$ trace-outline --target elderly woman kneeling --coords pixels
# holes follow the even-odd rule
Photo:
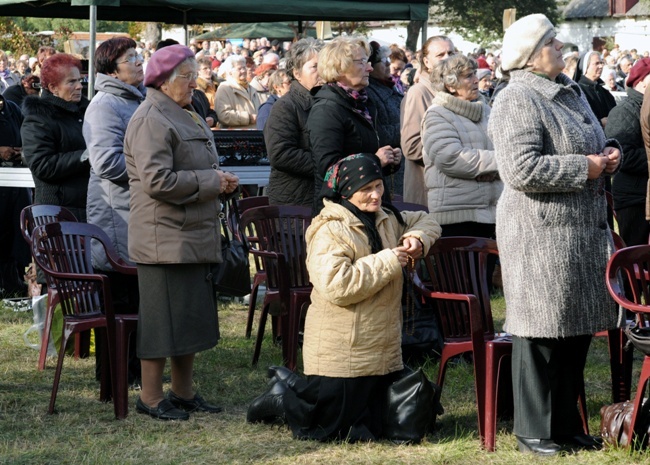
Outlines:
[[[303,351],[305,381],[289,374],[285,387],[282,381],[277,381],[269,391],[270,396],[284,394],[282,401],[283,411],[296,439],[368,441],[386,437],[383,420],[388,387],[403,368],[401,349],[403,267],[407,265],[408,257],[419,258],[440,235],[440,228],[429,214],[422,212],[399,212],[390,205],[381,205],[384,188],[381,169],[378,163],[364,154],[347,156],[333,165],[326,174],[324,188],[324,209],[313,220],[306,234],[307,248],[307,265],[313,285],[309,310],[306,316]],[[275,369],[277,378],[283,378],[282,370]]]
[[[218,412],[222,409],[212,405],[193,392],[192,381],[195,353],[215,346],[220,335],[209,264],[221,261],[218,195],[235,191],[239,178],[218,169],[218,158],[211,131],[191,106],[192,92],[196,88],[197,65],[191,50],[183,45],[171,45],[155,52],[148,63],[144,83],[147,88],[146,100],[136,110],[127,128],[124,147],[130,188],[129,257],[137,264],[140,296],[137,352],[142,368],[142,392],[136,404],[136,411],[164,420],[188,420],[188,411]],[[167,357],[171,357],[171,391],[163,397],[162,377]]]

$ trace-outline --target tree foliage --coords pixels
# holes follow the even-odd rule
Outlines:
[[[520,18],[533,13],[544,13],[553,24],[557,24],[561,15],[558,10],[556,0],[435,0],[435,12],[433,16],[438,19],[439,23],[445,31],[458,33],[468,40],[487,45],[501,40],[503,36],[503,10],[510,8],[516,8],[516,17]]]
[[[0,22],[0,50],[10,50],[16,55],[27,54],[34,56],[41,45],[54,45],[58,50],[63,51],[63,42],[68,39],[72,32],[89,31],[89,21],[60,18],[47,18],[1,17]],[[129,28],[131,23],[112,21],[97,21],[97,32],[130,32]],[[52,35],[38,34],[44,31],[53,31]]]

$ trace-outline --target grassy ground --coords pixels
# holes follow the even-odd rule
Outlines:
[[[481,449],[478,438],[471,365],[463,362],[448,371],[442,398],[446,412],[439,420],[437,430],[418,446],[398,446],[385,442],[366,444],[326,444],[293,440],[289,429],[259,425],[250,425],[245,422],[246,407],[251,400],[265,390],[265,366],[280,363],[280,349],[266,339],[258,369],[250,366],[253,342],[244,338],[245,308],[240,304],[222,303],[220,309],[222,339],[216,348],[197,355],[195,381],[204,397],[226,407],[220,415],[193,414],[189,422],[161,422],[135,413],[133,407],[138,392],[130,391],[130,414],[126,420],[114,420],[112,406],[98,401],[98,384],[94,379],[94,361],[90,359],[76,361],[66,358],[57,403],[58,414],[50,416],[46,414],[54,371],[54,360],[49,360],[46,371],[37,372],[37,351],[26,347],[21,336],[31,324],[31,313],[16,313],[0,305],[0,464],[174,464],[257,463],[280,464],[469,464],[473,463],[496,464],[542,463],[547,464],[625,464],[650,463],[650,455],[622,450],[582,452],[562,457],[542,458],[516,452],[511,420],[500,422],[496,453],[487,453]],[[594,340],[587,367],[587,390],[591,432],[599,431],[599,408],[610,401],[609,373],[606,341]],[[438,368],[434,364],[425,363],[426,372],[432,377]],[[503,315],[503,299],[496,299],[495,304],[498,314]]]

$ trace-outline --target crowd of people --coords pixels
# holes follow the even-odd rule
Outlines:
[[[0,157],[5,164],[25,162],[35,179],[34,199],[28,189],[0,188],[3,222],[2,286],[30,260],[16,221],[21,208],[33,202],[65,206],[79,219],[102,227],[122,258],[138,266],[138,282],[120,282],[115,299],[135,300],[139,308],[137,343],[142,389],[135,410],[159,419],[186,420],[193,411],[221,412],[192,389],[194,355],[217,344],[219,328],[209,263],[220,262],[219,208],[225,196],[237,191],[238,177],[220,168],[212,130],[233,128],[262,130],[271,167],[267,192],[270,204],[309,206],[315,218],[305,236],[313,292],[305,323],[303,354],[305,378],[276,370],[271,388],[256,403],[265,413],[288,422],[296,438],[361,441],[384,439],[382,402],[388,386],[404,368],[400,351],[403,272],[409,258],[418,259],[441,235],[497,238],[507,310],[505,328],[513,337],[514,430],[520,450],[545,455],[558,454],[566,443],[586,449],[599,449],[601,440],[583,433],[576,403],[584,385],[583,372],[592,334],[622,324],[612,310],[603,279],[613,244],[606,198],[610,190],[622,239],[629,245],[647,243],[650,232],[647,193],[650,134],[650,58],[617,49],[580,53],[565,49],[545,15],[529,15],[515,22],[505,33],[501,50],[462,55],[447,36],[430,37],[419,52],[345,35],[328,42],[307,38],[291,43],[246,38],[240,46],[218,41],[181,45],[171,40],[141,45],[129,38],[112,38],[100,44],[95,54],[95,96],[90,103],[82,93],[82,67],[79,59],[43,46],[35,60],[10,60],[0,52],[0,115],[5,129],[0,136]],[[400,212],[391,204],[397,199],[423,206],[429,213]],[[171,391],[163,393],[163,371],[168,357],[172,361]],[[94,266],[119,281],[102,255],[93,253]]]

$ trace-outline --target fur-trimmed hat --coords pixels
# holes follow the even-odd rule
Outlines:
[[[172,73],[176,67],[186,59],[194,56],[193,50],[183,45],[177,44],[164,47],[159,49],[153,53],[147,65],[144,81],[145,86],[150,87],[159,88]]]
[[[531,14],[518,20],[509,27],[504,34],[501,58],[501,70],[508,71],[515,69],[523,69],[540,42],[550,31],[554,30],[554,26],[544,14]]]

